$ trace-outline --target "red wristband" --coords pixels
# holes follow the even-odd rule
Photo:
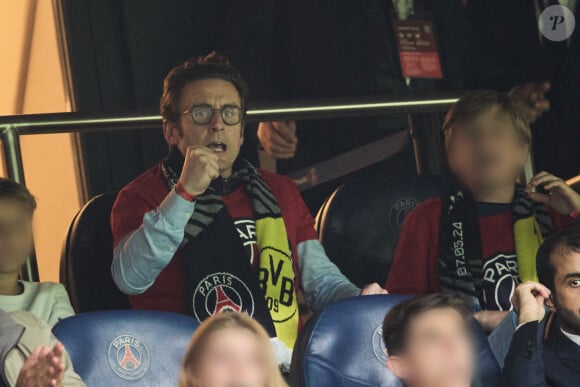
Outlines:
[[[196,197],[197,196],[193,195],[186,191],[181,182],[179,180],[175,186],[175,189],[176,193],[182,197],[184,199],[191,202],[195,201]]]
[[[579,216],[580,218],[580,213],[578,211],[574,210],[575,211],[572,211],[569,215],[570,218],[574,220],[578,220]]]

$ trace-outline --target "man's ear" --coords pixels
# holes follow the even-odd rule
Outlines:
[[[556,307],[553,299],[554,295],[553,293],[552,293],[549,298],[545,299],[545,305],[549,308],[551,312],[557,312]]]
[[[166,120],[163,120],[163,133],[165,138],[168,145],[178,145],[178,144],[180,137],[180,130],[177,123],[173,122],[170,122]]]
[[[391,371],[397,378],[402,379],[406,379],[407,373],[404,364],[403,360],[397,356],[389,356],[387,359],[387,365]]]
[[[241,121],[241,126],[240,133],[242,141],[241,143],[243,144],[244,140],[245,127],[246,121],[245,123],[245,119]]]

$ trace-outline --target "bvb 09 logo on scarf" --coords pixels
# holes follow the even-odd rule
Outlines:
[[[289,320],[297,314],[297,304],[295,301],[294,276],[293,266],[291,257],[284,252],[273,247],[264,247],[261,252],[261,259],[267,261],[267,268],[262,262],[259,274],[260,285],[266,296],[266,302],[274,323],[280,323]]]

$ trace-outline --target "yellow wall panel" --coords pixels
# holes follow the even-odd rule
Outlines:
[[[5,1],[0,1],[0,54],[2,59],[0,62],[0,83],[1,87],[0,98],[0,115],[10,115],[16,113],[16,101],[21,79],[21,69],[23,53],[25,49],[25,33],[27,30],[27,22],[28,12],[32,3],[31,0]]]
[[[17,1],[0,1],[0,32],[1,40],[0,52],[4,58],[8,52],[13,60],[0,60],[0,82],[9,86],[4,100],[0,100],[0,114],[28,114],[70,111],[70,106],[65,87],[58,47],[54,15],[51,0],[19,0]],[[35,242],[41,280],[58,282],[59,264],[62,245],[70,222],[80,207],[80,203],[75,158],[71,134],[55,134],[53,135],[26,135],[20,137],[24,164],[25,179],[28,187],[38,200],[38,209],[35,215]],[[31,9],[35,10],[31,19]],[[29,48],[28,56],[26,52],[27,44]]]

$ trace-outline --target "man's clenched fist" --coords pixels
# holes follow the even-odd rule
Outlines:
[[[213,180],[220,176],[218,161],[218,156],[210,148],[199,146],[188,146],[181,175],[179,180],[186,192],[194,196],[198,196],[203,194]]]

